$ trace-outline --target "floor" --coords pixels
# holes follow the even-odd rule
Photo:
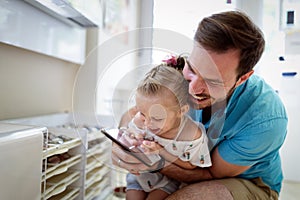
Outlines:
[[[284,181],[281,193],[279,200],[299,200],[300,198],[300,182],[298,182]],[[109,196],[108,196],[106,200],[123,200],[126,198],[124,197],[118,197],[112,194]]]

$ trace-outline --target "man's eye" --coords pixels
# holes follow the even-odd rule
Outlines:
[[[212,81],[206,81],[207,84],[213,86],[223,86],[224,84],[220,82]]]
[[[185,61],[188,63],[187,64],[189,71],[190,71],[195,74],[195,72],[191,66],[189,61]]]
[[[213,82],[212,81],[208,82],[208,84],[213,85],[219,85],[221,84],[217,82]]]

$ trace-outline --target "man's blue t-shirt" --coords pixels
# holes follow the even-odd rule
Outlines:
[[[248,166],[252,167],[237,177],[251,179],[260,177],[264,183],[270,186],[272,190],[280,192],[283,176],[281,166],[281,162],[279,154],[279,149],[283,143],[286,136],[287,128],[287,115],[283,104],[276,92],[258,76],[252,75],[247,81],[235,89],[235,90],[224,110],[214,113],[210,121],[204,124],[207,130],[207,134],[210,140],[210,148],[212,149],[217,146],[220,155],[225,161],[235,165]],[[195,121],[202,122],[202,110],[191,110],[190,114]]]

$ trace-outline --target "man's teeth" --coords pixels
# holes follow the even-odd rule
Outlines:
[[[205,99],[207,97],[201,97],[193,95],[191,96],[196,99],[201,100]]]

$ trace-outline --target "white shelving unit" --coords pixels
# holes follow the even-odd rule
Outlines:
[[[85,199],[88,200],[92,199],[97,196],[102,192],[109,188],[111,184],[110,182],[111,178],[110,157],[110,151],[106,151],[111,148],[111,143],[98,131],[89,134],[87,138],[88,144],[88,148],[86,152],[86,159],[85,178],[85,182],[84,186],[85,192]]]
[[[85,134],[83,131],[76,133],[74,130],[61,128],[55,129],[50,127],[48,134],[44,139],[43,162],[43,171],[41,193],[42,199],[69,199],[82,199],[83,195],[84,195],[82,186],[84,182],[84,178],[83,174],[84,168],[84,160],[85,156],[84,151],[84,145],[81,144],[84,140]],[[47,138],[52,137],[52,141]]]
[[[90,119],[83,117],[80,118],[80,124],[75,124],[74,115],[65,113],[28,118],[9,120],[10,123],[45,126],[47,131],[44,135],[44,139],[40,141],[40,145],[44,144],[43,150],[31,152],[33,154],[41,152],[40,163],[43,163],[43,169],[39,169],[40,177],[40,197],[44,200],[52,200],[61,199],[69,200],[76,199],[80,200],[101,199],[105,199],[112,190],[111,177],[111,165],[110,152],[111,142],[103,136],[99,129],[103,126],[108,127],[113,126],[113,120],[107,116],[97,118],[102,125],[93,124]]]

